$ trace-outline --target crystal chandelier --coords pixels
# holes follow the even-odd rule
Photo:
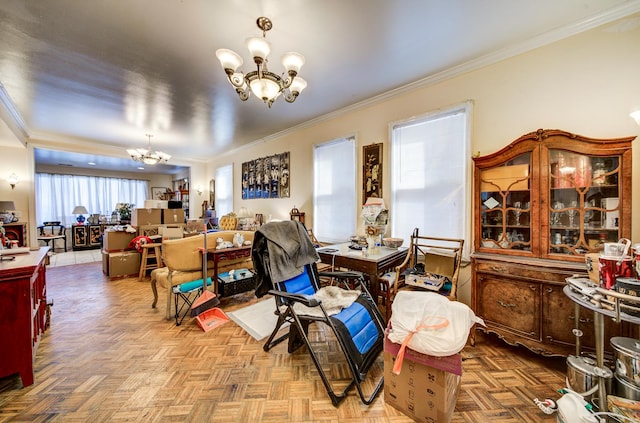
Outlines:
[[[172,157],[165,153],[158,151],[151,151],[151,137],[154,135],[148,134],[145,135],[148,137],[148,149],[141,148],[133,149],[127,149],[127,152],[131,157],[134,161],[139,161],[147,165],[155,165],[159,163],[163,163],[168,161]]]
[[[300,69],[305,62],[305,58],[301,54],[293,52],[285,53],[281,59],[287,75],[277,75],[267,69],[267,57],[271,50],[271,45],[266,39],[266,32],[273,28],[271,20],[265,17],[259,17],[256,22],[258,28],[262,30],[263,34],[262,38],[258,37],[253,37],[246,40],[247,47],[258,69],[245,74],[236,71],[243,63],[243,59],[234,51],[227,49],[220,49],[216,50],[216,56],[220,61],[230,83],[235,89],[241,100],[245,101],[249,98],[251,91],[257,97],[261,99],[270,107],[281,93],[287,102],[292,103],[307,85],[305,80],[297,76]]]

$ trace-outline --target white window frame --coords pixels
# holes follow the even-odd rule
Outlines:
[[[357,172],[357,153],[355,136],[348,136],[320,144],[314,145],[313,158],[313,176],[314,180],[313,199],[313,230],[316,237],[323,242],[337,243],[346,241],[355,233],[357,225],[357,188],[356,184]],[[351,152],[351,159],[344,157],[340,154],[330,154],[329,150],[340,146],[344,147]],[[332,183],[330,192],[326,191],[326,182]],[[336,195],[336,188],[341,190],[340,195]],[[326,153],[326,157],[319,158],[318,155]],[[345,182],[337,188],[338,181]],[[327,158],[330,162],[330,166],[326,166]],[[336,168],[340,173],[336,173],[332,168]],[[346,166],[350,161],[351,167]],[[321,166],[320,159],[324,160]],[[334,178],[337,174],[340,178]]]
[[[471,158],[471,128],[473,104],[470,100],[450,107],[401,121],[392,122],[389,126],[391,150],[391,180],[390,213],[391,236],[404,238],[407,246],[413,228],[418,226],[420,235],[460,238],[465,240],[463,256],[468,259],[471,245],[471,189],[472,185]],[[463,145],[458,153],[457,162],[452,162],[453,157],[435,157],[431,160],[423,160],[426,167],[431,163],[437,165],[446,163],[446,169],[453,168],[453,174],[458,176],[458,183],[452,182],[450,192],[454,193],[451,198],[443,196],[442,190],[444,177],[450,180],[452,170],[429,174],[430,178],[425,185],[416,189],[415,196],[419,213],[427,206],[437,204],[442,212],[443,220],[427,225],[422,216],[412,217],[410,212],[401,210],[402,206],[398,198],[400,184],[399,180],[402,170],[401,155],[398,150],[399,146],[395,130],[438,120],[460,114],[463,118]],[[461,210],[455,223],[448,220],[453,214],[450,210]],[[439,149],[426,147],[432,153]],[[407,226],[407,222],[411,222],[412,227]],[[418,156],[415,160],[422,160]],[[430,191],[429,187],[435,188]]]

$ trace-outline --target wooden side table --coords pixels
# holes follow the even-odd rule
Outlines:
[[[140,282],[146,275],[146,271],[149,270],[163,267],[161,252],[161,243],[141,244],[142,252],[140,265],[139,278]],[[152,251],[150,254],[150,249]],[[150,262],[150,260],[154,260]]]

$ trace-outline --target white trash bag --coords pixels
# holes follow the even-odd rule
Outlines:
[[[392,304],[391,329],[388,335],[389,340],[398,344],[403,344],[403,352],[405,346],[417,352],[433,356],[447,356],[455,354],[461,351],[465,345],[471,328],[476,323],[485,325],[466,304],[451,300],[435,292],[399,291]]]

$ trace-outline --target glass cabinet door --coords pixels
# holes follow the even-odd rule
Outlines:
[[[620,160],[619,156],[591,156],[558,149],[549,149],[549,199],[546,212],[549,220],[548,254],[577,255],[601,251],[604,242],[616,242],[619,238],[619,190]]]
[[[532,251],[531,237],[531,170],[531,152],[520,155],[502,165],[480,171],[480,203],[481,247],[508,250]]]

